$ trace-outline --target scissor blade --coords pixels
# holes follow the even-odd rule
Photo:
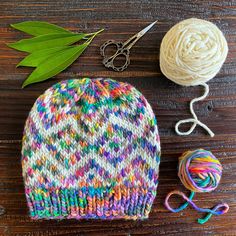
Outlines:
[[[149,29],[153,27],[153,26],[157,21],[156,19],[156,21],[152,23],[136,34],[129,39],[124,43],[124,47],[128,48],[126,49],[131,49],[132,46],[146,33]]]
[[[153,25],[157,23],[157,19],[156,21],[152,23],[146,27],[138,33],[140,36],[141,37],[143,35],[149,30],[153,27]]]

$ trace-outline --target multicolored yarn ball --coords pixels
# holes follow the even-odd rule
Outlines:
[[[191,191],[191,193],[189,198],[183,193],[179,191],[173,191],[168,194],[165,201],[165,205],[170,211],[175,212],[179,212],[186,208],[189,204],[198,211],[208,213],[206,217],[202,219],[198,219],[198,223],[202,224],[208,221],[212,215],[220,215],[226,213],[230,207],[225,203],[219,204],[212,209],[206,209],[197,207],[192,201],[195,192],[210,192],[217,188],[221,178],[222,172],[222,166],[218,159],[209,151],[202,149],[197,150],[184,152],[179,158],[179,168],[178,175],[181,181],[185,187]],[[171,208],[168,202],[170,197],[175,194],[179,195],[187,201],[183,205],[176,209]]]
[[[130,219],[147,219],[157,192],[160,157],[160,143],[156,119],[151,107],[143,95],[129,84],[109,79],[94,79],[84,78],[82,79],[72,79],[55,84],[37,99],[26,121],[22,143],[22,165],[26,196],[31,218],[36,219],[53,219],[72,218],[79,219],[84,218],[115,219],[119,218]]]
[[[191,191],[196,192],[208,192],[212,191],[217,188],[221,178],[222,172],[222,166],[218,159],[209,151],[200,149],[193,151],[187,151],[182,154],[179,158],[179,166],[178,175],[181,181],[185,187]]]

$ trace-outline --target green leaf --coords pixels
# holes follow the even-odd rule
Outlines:
[[[30,39],[24,39],[17,42],[8,44],[9,47],[22,51],[31,53],[37,50],[40,50],[55,47],[61,46],[70,45],[82,39],[87,35],[83,33],[80,34],[66,33],[59,34],[51,34],[38,36]]]
[[[16,67],[21,66],[36,67],[49,57],[58,52],[65,49],[69,48],[71,46],[60,46],[62,47],[57,47],[36,51],[24,58]]]
[[[45,35],[45,34],[58,33],[68,33],[71,31],[66,30],[63,28],[56,25],[41,21],[28,21],[24,22],[14,24],[11,24],[12,27],[16,29],[34,36]]]
[[[84,43],[84,44],[77,46],[71,46],[67,49],[60,51],[57,55],[53,55],[46,60],[41,63],[30,75],[24,82],[22,86],[23,87],[24,87],[30,84],[43,81],[59,73],[65,69],[70,65],[79,57],[89,44],[90,43]]]

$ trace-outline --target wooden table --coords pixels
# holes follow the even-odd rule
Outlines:
[[[169,235],[236,235],[236,120],[236,1],[192,1],[188,0],[180,1],[169,0],[153,1],[146,0],[136,1],[119,1],[47,0],[0,0],[0,203],[6,210],[5,214],[0,217],[0,235],[25,235],[29,236],[40,235]],[[110,221],[88,220],[79,221],[73,220],[53,221],[33,221],[29,219],[27,209],[21,173],[20,154],[22,133],[25,120],[35,100],[43,91],[56,82],[69,78],[82,76],[97,77],[111,77],[121,81],[129,82],[140,90],[151,104],[155,112],[158,122],[162,145],[162,154],[160,170],[160,182],[157,195],[149,219],[144,221],[128,221],[122,220]],[[219,74],[209,83],[210,93],[206,100],[195,105],[199,118],[211,128],[217,135],[211,139],[199,126],[194,133],[187,137],[181,137],[176,135],[173,127],[179,119],[190,117],[188,106],[188,102],[194,97],[202,94],[202,87],[184,88],[173,83],[164,77],[160,71],[158,57],[161,40],[170,27],[179,21],[191,17],[197,17],[212,21],[219,26],[226,36],[229,46],[229,52],[227,60]],[[20,22],[27,20],[42,20],[57,24],[74,31],[92,32],[102,28],[106,30],[97,37],[83,55],[73,65],[53,79],[21,89],[21,84],[32,70],[28,68],[16,68],[16,64],[23,58],[24,54],[8,48],[5,43],[13,42],[26,36],[22,33],[18,32],[8,26],[12,23]],[[223,165],[224,171],[220,186],[213,193],[197,194],[195,198],[196,204],[202,207],[211,207],[221,201],[226,201],[230,206],[230,211],[224,216],[214,217],[204,225],[197,224],[195,220],[203,215],[189,208],[181,213],[176,214],[168,212],[163,205],[166,194],[173,189],[183,189],[177,174],[178,157],[184,150],[200,148],[210,149],[219,159]],[[102,66],[98,47],[107,39],[118,39],[123,41],[156,19],[160,22],[154,27],[133,47],[131,55],[131,64],[127,70],[121,73],[114,72],[106,69]],[[176,207],[181,199],[176,198],[171,201]]]

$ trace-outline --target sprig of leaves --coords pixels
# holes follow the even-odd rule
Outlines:
[[[73,63],[83,52],[89,45],[93,39],[96,35],[103,31],[103,29],[98,31],[94,33],[74,33],[56,25],[45,22],[37,21],[28,21],[15,24],[11,24],[12,27],[18,30],[34,36],[33,38],[19,40],[18,42],[8,44],[8,46],[17,50],[29,53],[17,66],[37,67],[35,69],[23,83],[22,88],[30,84],[40,82],[48,79],[56,75],[65,69]],[[72,45],[82,40],[83,40],[83,43],[79,45]]]

